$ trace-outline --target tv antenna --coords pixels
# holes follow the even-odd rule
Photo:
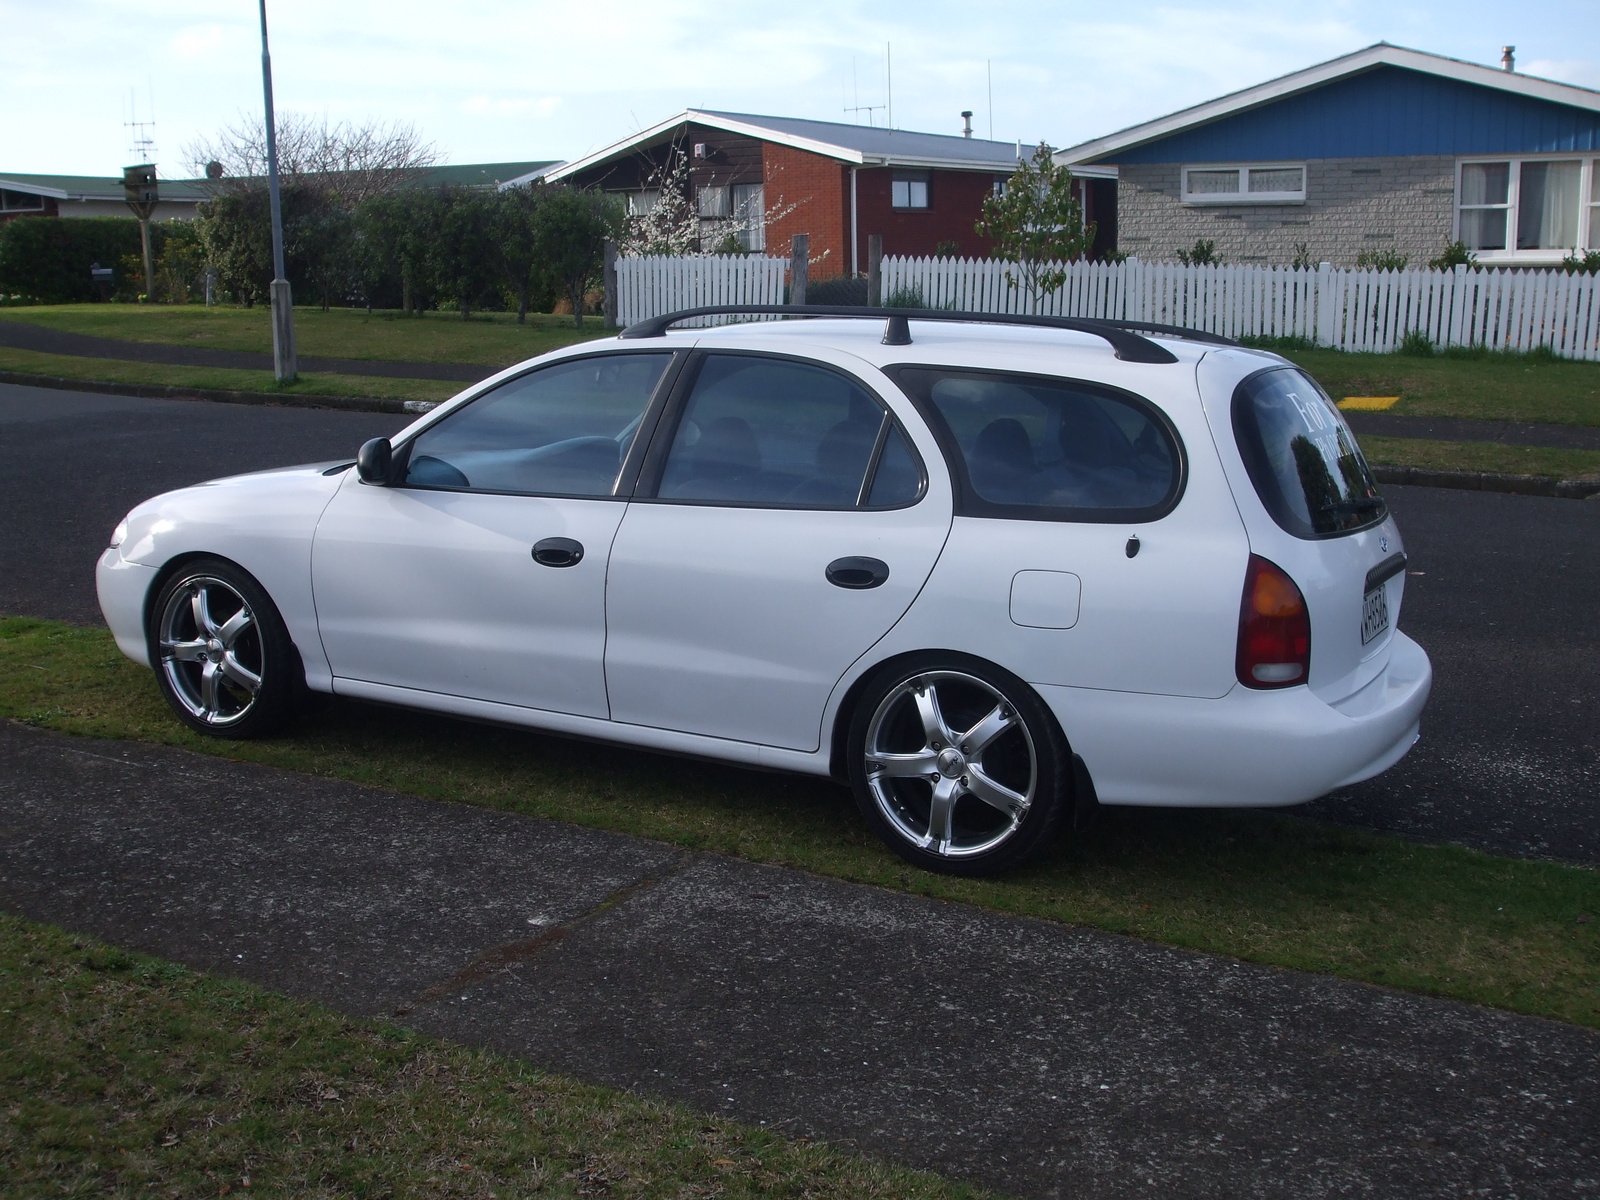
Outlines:
[[[136,101],[134,89],[130,87],[129,108],[129,119],[122,124],[130,131],[129,155],[141,163],[153,163],[156,149],[153,133],[156,123],[153,116],[153,96],[150,119],[143,121],[137,119]]]
[[[855,103],[844,108],[844,112],[857,114],[866,111],[869,127],[873,125],[872,113],[877,110],[885,109],[886,105],[861,105],[859,99],[859,85],[856,58],[852,55],[852,83]],[[857,118],[858,124],[860,119],[858,114]]]

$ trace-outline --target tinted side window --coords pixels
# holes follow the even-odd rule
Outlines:
[[[1175,502],[1183,482],[1183,463],[1174,432],[1151,406],[1130,396],[1083,382],[1032,376],[908,367],[897,370],[896,378],[935,420],[962,479],[963,510],[971,514],[1073,520],[1136,520],[1157,517]]]
[[[805,508],[851,508],[859,505],[865,481],[885,433],[899,434],[881,403],[855,382],[833,371],[791,360],[712,353],[701,366],[667,456],[658,495],[668,499]],[[897,497],[886,504],[911,503],[921,491],[921,472],[911,460],[912,486],[885,484]],[[901,444],[902,458],[911,457]]]
[[[1388,513],[1365,459],[1341,414],[1319,386],[1300,370],[1285,367],[1266,370],[1244,380],[1235,391],[1231,413],[1236,442],[1258,496],[1279,526],[1293,535],[1308,539],[1349,533],[1383,521]]]
[[[667,352],[600,356],[563,362],[509,381],[422,432],[411,444],[405,482],[409,486],[536,494],[600,497],[612,495],[618,471],[653,391],[671,357]]]

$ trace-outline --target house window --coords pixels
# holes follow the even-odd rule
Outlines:
[[[1008,177],[995,177],[992,183],[992,193],[997,199],[1002,198],[1006,195],[1008,184]]]
[[[627,215],[634,217],[642,217],[653,211],[660,199],[660,189],[646,189],[640,191],[627,194],[626,198],[627,208]]]
[[[697,192],[697,209],[699,217],[710,219],[725,218],[731,215],[729,187],[725,185],[701,186]]]
[[[10,190],[0,190],[0,212],[40,212],[45,210],[44,196]]]
[[[765,250],[765,223],[764,188],[762,184],[736,184],[731,187],[731,203],[736,235],[743,249],[750,252]]]
[[[1276,204],[1303,203],[1306,198],[1305,168],[1303,164],[1272,163],[1268,164],[1186,166],[1182,168],[1182,202],[1186,204]]]
[[[929,209],[929,172],[918,172],[896,171],[892,178],[892,206],[897,209]]]
[[[1485,260],[1550,259],[1575,251],[1600,247],[1600,195],[1596,195],[1597,160],[1542,156],[1461,162],[1458,168],[1456,237]]]

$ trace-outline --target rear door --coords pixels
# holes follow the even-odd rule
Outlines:
[[[607,594],[606,681],[614,720],[803,751],[819,748],[822,712],[837,681],[900,618],[922,587],[945,541],[952,520],[948,484],[941,472],[931,480],[899,421],[861,378],[838,364],[767,354],[704,352],[691,361],[612,548]]]

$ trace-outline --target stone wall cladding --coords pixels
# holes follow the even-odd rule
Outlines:
[[[1183,205],[1179,164],[1122,165],[1118,187],[1118,250],[1148,262],[1176,261],[1175,250],[1191,248],[1199,238],[1214,240],[1219,258],[1226,263],[1291,264],[1299,244],[1305,243],[1312,261],[1353,267],[1362,251],[1396,251],[1409,257],[1408,267],[1419,268],[1438,255],[1452,231],[1455,159],[1448,156],[1321,159],[1307,161],[1307,200],[1299,205]]]

